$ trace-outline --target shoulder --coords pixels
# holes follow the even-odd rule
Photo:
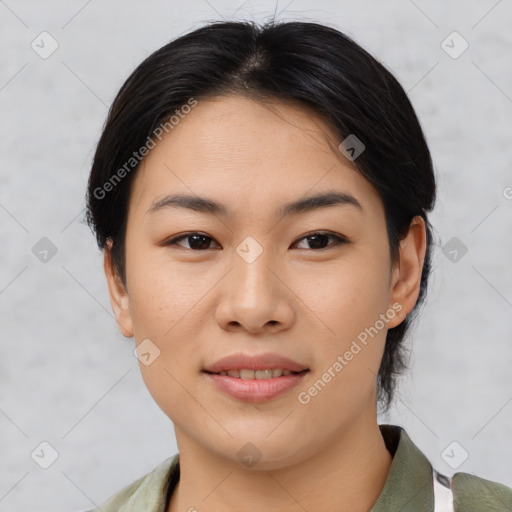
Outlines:
[[[451,485],[453,493],[453,502],[455,512],[497,512],[512,511],[512,488],[506,486],[502,484],[485,479],[469,473],[460,472],[453,475]]]
[[[146,512],[159,512],[165,508],[168,491],[172,491],[179,478],[179,454],[177,454],[165,460],[150,472],[141,477],[124,487],[95,508],[83,512],[117,512],[121,510],[128,512],[143,510]]]
[[[141,484],[149,477],[149,473],[126,486],[122,488],[117,492],[111,496],[105,501],[95,508],[83,512],[112,512],[122,510],[136,492],[141,486]]]
[[[384,512],[392,510],[435,512],[512,512],[512,488],[469,473],[459,472],[449,477],[438,472],[423,453],[414,443],[403,428],[395,425],[379,425],[388,450],[394,456],[383,491],[370,512]]]

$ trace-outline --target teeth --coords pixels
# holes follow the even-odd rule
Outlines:
[[[272,378],[290,375],[294,372],[289,371],[291,370],[274,369],[256,370],[256,371],[248,369],[244,369],[240,370],[233,370],[223,371],[219,372],[219,375],[225,375],[246,380],[250,380],[255,379],[259,380]]]

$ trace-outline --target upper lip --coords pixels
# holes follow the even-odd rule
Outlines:
[[[204,368],[204,371],[212,373],[218,373],[222,371],[247,369],[254,370],[277,369],[289,370],[295,372],[299,372],[308,368],[303,365],[288,358],[275,353],[251,354],[237,353],[222,358]]]

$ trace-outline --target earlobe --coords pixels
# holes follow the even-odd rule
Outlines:
[[[125,288],[120,278],[115,271],[111,255],[112,241],[109,239],[104,249],[104,269],[108,287],[111,305],[116,318],[117,325],[123,336],[129,338],[134,336],[133,331],[133,325],[129,305],[129,297]]]
[[[426,252],[426,228],[424,219],[420,216],[415,216],[412,220],[410,225],[408,235],[400,242],[400,259],[393,271],[392,284],[392,291],[390,301],[390,306],[395,303],[401,304],[400,317],[403,320],[408,313],[413,309],[419,296],[423,266]],[[401,320],[397,318],[397,326]],[[390,328],[396,326],[390,324]]]

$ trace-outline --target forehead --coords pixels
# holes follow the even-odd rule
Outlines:
[[[323,120],[309,110],[288,103],[276,102],[265,104],[239,96],[231,96],[202,100],[148,153],[138,170],[131,187],[130,211],[143,216],[153,204],[167,194],[176,192],[210,198],[232,206],[232,211],[249,210],[253,213],[271,209],[301,197],[331,190],[348,193],[367,205],[366,210],[378,209],[380,200],[374,188],[341,153],[337,154],[336,149],[340,141]]]

